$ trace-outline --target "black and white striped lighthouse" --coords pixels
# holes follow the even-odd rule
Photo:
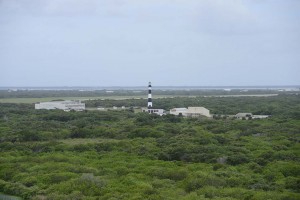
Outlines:
[[[152,98],[151,89],[152,91],[151,86],[151,82],[149,82],[148,89],[148,109],[151,108],[152,108]]]

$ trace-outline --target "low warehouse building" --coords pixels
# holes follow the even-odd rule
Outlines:
[[[239,113],[234,116],[238,119],[264,119],[270,117],[270,115],[254,115],[251,113]]]
[[[197,117],[202,116],[211,117],[210,112],[209,110],[203,107],[189,107],[187,108],[174,108],[170,110],[170,114],[176,115],[180,115],[188,117]]]
[[[147,108],[142,108],[142,112],[148,112],[150,114],[154,114],[161,115],[159,116],[165,115],[165,110],[164,109],[160,109],[150,108],[151,109]]]
[[[238,119],[243,119],[244,118],[245,119],[252,118],[253,114],[252,116],[252,113],[238,113],[234,116]]]
[[[44,102],[36,103],[35,105],[35,109],[45,109],[47,110],[58,109],[66,111],[74,110],[76,111],[80,111],[85,110],[85,104],[80,102],[81,101],[54,101],[50,102]]]
[[[170,114],[175,115],[179,115],[186,116],[186,113],[188,109],[186,108],[174,108],[170,110]]]
[[[202,116],[211,117],[210,112],[209,110],[203,107],[188,107],[187,112],[188,113],[186,113],[188,117],[195,117]]]

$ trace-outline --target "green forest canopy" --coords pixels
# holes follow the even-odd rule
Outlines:
[[[260,120],[244,120],[193,118],[185,118],[169,115],[161,117],[144,113],[133,114],[130,110],[101,112],[97,111],[67,112],[56,110],[34,110],[33,104],[0,104],[0,191],[6,194],[18,196],[26,199],[217,199],[299,199],[300,177],[299,160],[300,156],[299,135],[300,130],[299,107],[299,95],[283,94],[275,97],[203,98],[205,97],[161,99],[156,100],[156,104],[162,108],[197,106],[203,106],[218,114],[235,114],[239,112],[250,112],[260,114],[271,114],[271,118]],[[141,100],[98,100],[85,102],[89,106],[106,106],[122,104],[130,107]]]

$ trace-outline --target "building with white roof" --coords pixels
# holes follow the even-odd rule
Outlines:
[[[170,114],[175,115],[181,115],[186,116],[186,114],[188,109],[186,108],[174,108],[170,110]]]
[[[174,108],[170,110],[170,114],[176,115],[180,115],[188,117],[197,117],[202,116],[211,117],[210,112],[209,110],[203,107],[189,107],[187,108]]]
[[[61,110],[68,111],[72,110],[79,111],[85,110],[85,104],[80,102],[81,101],[71,101],[67,100],[69,101],[58,101],[44,102],[36,103],[35,105],[35,109],[47,109],[45,110],[59,109]]]
[[[166,114],[164,109],[160,109],[150,108],[151,109],[147,108],[142,108],[142,112],[148,112],[150,114],[156,114],[161,116]]]
[[[262,119],[270,117],[270,115],[254,115],[251,113],[238,113],[234,116],[238,119]]]

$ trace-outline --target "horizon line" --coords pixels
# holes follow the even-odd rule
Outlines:
[[[292,84],[288,85],[289,84],[285,85],[157,85],[154,87],[216,87],[216,88],[220,87],[224,88],[222,87],[300,87],[300,84]],[[144,85],[134,85],[136,86],[128,85],[124,86],[118,85],[113,85],[93,86],[75,85],[73,86],[0,86],[0,88],[84,88],[89,87],[93,88],[100,87],[119,87],[123,88],[130,87],[147,87]]]

